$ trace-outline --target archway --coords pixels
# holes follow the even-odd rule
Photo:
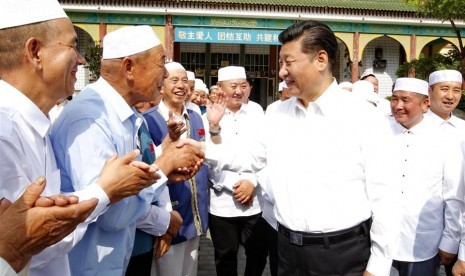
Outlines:
[[[380,36],[370,41],[363,50],[361,61],[362,65],[360,68],[361,76],[369,74],[373,74],[378,78],[379,84],[379,95],[386,97],[392,95],[392,86],[396,78],[396,71],[402,63],[406,61],[406,52],[404,46],[396,40],[387,36]]]
[[[78,44],[77,49],[80,54],[84,56],[87,47],[96,45],[95,44],[95,42],[91,35],[87,32],[79,27],[75,26],[74,27],[78,37]],[[75,91],[79,92],[80,91],[88,84],[89,84],[89,70],[85,68],[84,69],[84,65],[80,65],[79,67],[78,65],[78,71],[76,75],[77,79],[75,86]]]
[[[351,62],[350,57],[349,50],[347,46],[344,41],[343,41],[339,38],[337,38],[338,45],[339,55],[336,59],[336,63],[332,71],[333,71],[333,75],[336,79],[338,83],[345,81],[351,81]]]
[[[450,41],[443,38],[438,38],[426,44],[421,50],[421,54],[425,57],[430,57],[439,53],[443,54],[443,55],[447,54],[450,50],[457,49],[455,45]]]

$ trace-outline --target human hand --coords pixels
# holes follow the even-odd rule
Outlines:
[[[155,256],[155,259],[159,259],[160,258],[169,250],[172,238],[172,236],[168,234],[164,234],[158,238],[158,243]]]
[[[374,276],[376,275],[369,273],[371,272],[365,271],[364,270],[363,276]]]
[[[167,124],[168,131],[170,140],[173,142],[178,141],[182,134],[186,132],[187,130],[183,121],[175,121],[173,113],[170,109],[169,114],[169,118]]]
[[[133,161],[140,153],[138,150],[134,150],[119,158],[115,154],[106,161],[99,178],[96,183],[101,186],[108,196],[112,204],[126,197],[138,194],[143,189],[155,183],[160,177],[156,172],[158,167],[149,165],[139,161]]]
[[[449,253],[444,251],[440,249],[438,251],[440,258],[440,265],[447,265],[453,261],[456,256],[456,254]]]
[[[233,195],[236,200],[240,203],[244,205],[248,205],[252,204],[253,200],[254,192],[255,188],[253,184],[248,180],[239,180],[234,186]]]
[[[180,148],[184,146],[185,145],[190,145],[198,149],[205,155],[206,151],[206,146],[205,142],[200,142],[193,139],[188,138],[186,139],[179,140],[176,146]]]
[[[10,264],[13,269],[17,272],[21,271],[33,255],[37,254],[47,247],[60,241],[75,229],[77,225],[85,220],[92,213],[98,202],[97,198],[74,204],[64,206],[34,207],[46,185],[44,177],[39,177],[35,182],[28,186],[22,196],[12,204],[5,200],[0,203],[0,256]]]
[[[465,261],[458,259],[452,269],[452,272],[453,276],[465,276]]]
[[[177,211],[174,210],[170,212],[170,222],[166,233],[172,236],[172,237],[176,237],[180,228],[182,224],[183,220],[180,215]]]
[[[219,92],[218,94],[218,98],[216,102],[211,104],[212,105],[207,105],[207,109],[206,111],[207,115],[207,119],[210,124],[215,126],[218,125],[222,118],[225,112],[226,108],[226,99],[223,92]]]
[[[175,182],[184,181],[194,176],[200,169],[203,162],[204,154],[198,149],[194,147],[189,145],[185,145],[181,147],[177,147],[177,143],[171,143],[164,149],[162,155],[156,159],[155,163],[165,174],[171,182]]]

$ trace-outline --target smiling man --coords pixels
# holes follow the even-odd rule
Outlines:
[[[392,115],[391,120],[392,132],[395,144],[395,155],[394,164],[398,167],[392,172],[398,177],[401,188],[402,199],[400,216],[401,220],[401,225],[397,251],[394,256],[392,275],[409,276],[437,275],[439,270],[439,264],[449,264],[457,253],[461,235],[460,215],[463,208],[463,157],[458,143],[454,143],[454,137],[445,135],[431,119],[422,115],[426,112],[429,103],[428,94],[428,83],[422,80],[411,78],[398,78],[395,83],[391,103]]]
[[[192,148],[178,148],[172,143],[168,143],[161,155],[157,154],[155,162],[153,142],[149,138],[144,140],[148,133],[144,119],[133,107],[142,102],[152,101],[157,96],[166,76],[164,48],[153,30],[150,26],[131,26],[121,28],[106,35],[103,41],[103,52],[100,78],[94,83],[86,87],[75,100],[73,100],[56,121],[52,130],[52,140],[62,178],[62,190],[71,191],[85,188],[88,182],[98,177],[105,159],[115,152],[122,154],[140,148],[146,163],[155,164],[159,169],[158,173],[167,175],[171,179],[187,179],[199,168],[201,157],[200,153]],[[92,223],[80,243],[69,253],[72,273],[76,275],[124,275],[133,249],[136,225],[144,224],[146,229],[154,229],[156,223],[154,211],[151,204],[160,192],[160,186],[164,181],[159,180],[157,185],[149,186],[136,195],[128,197],[109,207],[107,212]],[[175,168],[191,168],[186,174],[172,173]]]

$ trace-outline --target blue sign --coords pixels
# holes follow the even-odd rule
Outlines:
[[[213,43],[243,44],[281,45],[278,39],[278,35],[283,31],[267,30],[232,29],[220,29],[198,28],[187,28],[175,27],[175,42]]]

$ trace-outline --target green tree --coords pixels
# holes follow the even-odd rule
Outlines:
[[[401,65],[399,67],[395,74],[399,77],[408,77],[413,70],[415,73],[415,77],[423,80],[428,81],[429,75],[433,72],[438,70],[449,69],[460,70],[460,54],[457,49],[449,51],[446,55],[436,54],[430,57],[426,57],[422,54],[419,59],[415,59],[409,62],[405,62]]]
[[[98,42],[97,41],[94,45],[90,45],[86,47],[85,51],[85,55],[86,63],[84,67],[90,70],[90,78],[94,80],[98,79],[100,75],[100,71],[101,61],[103,50],[100,46]]]
[[[455,23],[456,20],[460,20],[465,18],[465,0],[403,0],[408,3],[421,14],[425,16],[429,16],[445,21],[449,21],[457,37],[459,42],[459,46],[458,51],[460,55],[460,70],[463,76],[465,73],[465,50],[464,46],[462,42],[462,36],[460,30]]]

